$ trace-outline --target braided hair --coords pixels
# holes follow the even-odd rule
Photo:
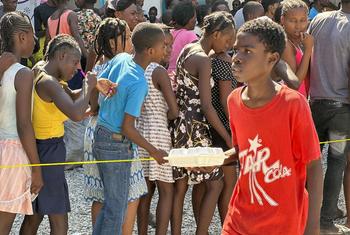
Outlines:
[[[202,28],[204,32],[204,35],[208,36],[212,34],[217,31],[222,31],[230,27],[230,28],[234,28],[234,22],[233,18],[231,14],[226,12],[219,11],[213,13],[209,15],[204,18],[203,26]]]
[[[53,39],[52,38],[48,44],[46,52],[45,57],[44,57],[46,61],[50,60],[50,59],[54,58],[55,55],[57,51],[66,50],[75,50],[81,54],[81,51],[79,46],[75,39],[71,36],[66,34],[58,34],[60,35],[56,35]]]
[[[98,30],[97,28],[96,38],[94,42],[94,48],[97,55],[96,61],[98,61],[102,55],[103,55],[109,58],[113,58],[115,54],[114,53],[110,45],[109,41],[110,39],[114,39],[114,41],[117,48],[118,42],[118,36],[121,36],[122,43],[123,49],[124,51],[126,44],[126,37],[127,23],[123,20],[121,20],[117,18],[105,18],[99,25]]]
[[[14,35],[20,32],[29,32],[33,29],[32,28],[31,22],[29,18],[25,13],[17,11],[7,13],[1,18],[0,23],[0,32],[1,52],[13,52],[15,48],[14,47]]]

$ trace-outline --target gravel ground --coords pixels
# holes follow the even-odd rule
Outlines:
[[[88,235],[92,233],[90,210],[90,205],[85,202],[83,198],[83,168],[78,168],[70,171],[66,171],[66,177],[68,182],[70,193],[71,207],[72,211],[69,214],[69,235]],[[192,211],[191,200],[191,190],[190,188],[186,195],[183,218],[183,225],[182,234],[195,234],[195,223]],[[216,210],[209,232],[211,234],[220,234],[221,228],[218,212]],[[39,229],[38,234],[43,235],[49,234],[49,224],[47,218],[45,218]],[[23,218],[22,216],[17,216],[11,234],[17,235]],[[343,193],[341,193],[339,204],[341,209],[345,210],[345,205]],[[155,196],[151,206],[153,214],[155,210],[157,197]],[[149,226],[149,234],[155,234],[155,230]],[[136,225],[134,228],[134,234],[137,234]],[[340,223],[344,223],[344,220],[341,220]],[[324,162],[324,168],[326,163]]]
[[[86,203],[83,197],[83,168],[77,168],[66,172],[66,177],[68,182],[69,188],[71,207],[71,213],[69,213],[69,235],[88,235],[92,233],[91,219],[90,212],[90,205]],[[186,196],[184,208],[183,223],[183,234],[195,234],[195,226],[193,226],[195,223],[192,211],[191,200],[191,189],[189,189]],[[219,234],[221,230],[220,219],[217,211],[216,210],[215,215],[210,228],[210,234]],[[12,230],[11,235],[15,235],[19,234],[19,230],[24,216],[17,216]],[[39,229],[38,235],[45,235],[49,234],[49,225],[48,220],[49,219],[45,218]],[[156,194],[152,202],[152,213],[155,213],[156,204],[158,196]],[[155,234],[155,230],[149,225],[149,234]],[[135,225],[133,234],[137,234],[137,230]]]

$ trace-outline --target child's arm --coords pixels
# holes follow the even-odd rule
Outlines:
[[[280,60],[275,66],[273,70],[271,75],[272,75],[273,80],[277,80],[280,79],[284,81],[287,85],[289,87],[296,90],[299,88],[300,84],[300,82],[298,78],[292,70],[290,66],[283,60]]]
[[[17,60],[15,56],[11,53],[7,52],[5,52],[1,54],[0,59],[0,82],[1,80],[3,75],[6,70],[13,64],[17,62]]]
[[[38,154],[36,144],[35,136],[31,120],[32,95],[33,81],[33,72],[26,68],[18,72],[15,78],[16,100],[16,107],[17,129],[20,140],[24,150],[29,159],[30,164],[36,164],[40,163]],[[32,174],[31,193],[38,194],[43,185],[43,182],[40,167],[32,167]]]
[[[85,49],[84,43],[79,33],[78,26],[78,18],[76,13],[75,12],[71,12],[68,17],[68,20],[70,28],[72,35],[78,43],[82,53],[85,58],[88,58],[88,54],[86,48]]]
[[[152,77],[152,81],[156,88],[161,91],[166,101],[169,108],[168,115],[168,120],[172,120],[177,118],[179,114],[179,109],[177,104],[175,95],[172,89],[170,79],[167,72],[164,68],[160,67],[157,67],[153,72]]]
[[[80,97],[74,101],[67,92],[63,89],[59,83],[51,79],[43,79],[39,82],[37,84],[35,88],[37,91],[39,96],[44,100],[48,102],[53,102],[58,108],[60,110],[69,118],[73,121],[79,121],[83,119],[86,111],[88,107],[90,96],[92,91],[96,85],[96,75],[88,73],[86,77],[86,81],[84,82],[82,91]]]
[[[145,139],[138,131],[135,127],[135,117],[132,116],[126,113],[125,114],[122,126],[122,134],[128,138],[128,139],[134,143],[147,151],[150,155],[152,157],[156,160],[158,164],[162,164],[166,162],[163,158],[163,157],[168,155],[165,151],[156,148]]]
[[[202,56],[198,56],[198,60],[196,61],[196,65],[198,73],[199,85],[199,92],[201,104],[201,108],[204,114],[208,121],[219,134],[225,141],[228,146],[232,146],[231,138],[218,116],[216,111],[212,105],[210,80],[211,78],[211,60],[207,57]]]
[[[309,194],[309,208],[307,224],[304,235],[312,235],[320,233],[320,213],[322,201],[323,189],[323,179],[321,161],[322,160],[318,159],[310,162],[307,166],[307,185],[306,187]]]

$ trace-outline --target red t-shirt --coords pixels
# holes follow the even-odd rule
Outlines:
[[[239,147],[239,159],[241,166],[240,175],[233,193],[223,228],[222,234],[229,235],[240,234],[244,235],[263,234],[271,234],[296,235],[303,234],[306,224],[308,208],[308,194],[305,188],[306,180],[306,167],[309,161],[319,159],[321,154],[319,142],[307,101],[301,94],[282,85],[281,90],[269,103],[262,107],[254,109],[249,108],[243,104],[241,97],[242,90],[246,87],[237,88],[229,97],[228,101],[230,124],[232,132],[233,145]]]

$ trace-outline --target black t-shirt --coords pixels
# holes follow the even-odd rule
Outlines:
[[[34,27],[36,36],[41,37],[45,36],[45,34],[41,34],[40,36],[40,32],[44,31],[47,27],[47,21],[50,16],[57,10],[57,7],[53,6],[49,6],[47,3],[43,3],[35,8],[34,11]]]

